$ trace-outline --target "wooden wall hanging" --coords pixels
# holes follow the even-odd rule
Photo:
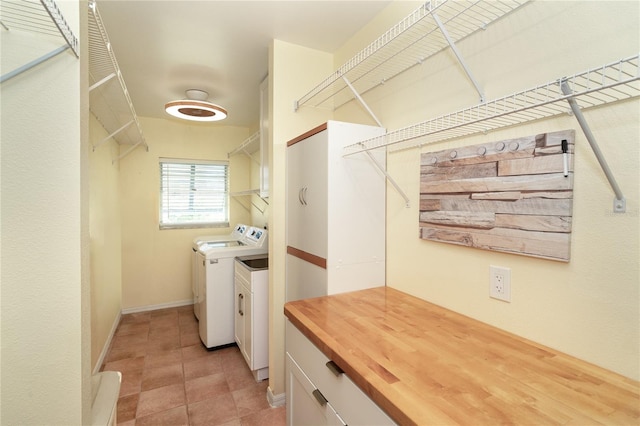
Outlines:
[[[572,214],[574,131],[568,130],[527,137],[421,154],[420,189],[420,238],[484,249],[569,262]]]

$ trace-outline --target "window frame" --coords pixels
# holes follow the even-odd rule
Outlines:
[[[219,228],[224,227],[229,227],[230,206],[229,161],[215,160],[195,160],[189,159],[159,158],[158,164],[159,178],[158,221],[160,230],[175,229]],[[166,180],[164,164],[183,165],[190,166],[193,170],[191,180],[197,177],[197,166],[224,166],[224,178],[225,182],[223,202],[224,213],[223,211],[224,220],[211,222],[165,222],[165,202],[164,185]],[[190,196],[190,203],[194,203]],[[192,204],[189,209],[194,207]]]

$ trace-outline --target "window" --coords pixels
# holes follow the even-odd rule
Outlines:
[[[228,162],[160,159],[160,229],[210,227],[227,227],[229,219],[228,184]]]

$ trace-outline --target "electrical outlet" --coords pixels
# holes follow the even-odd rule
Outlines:
[[[508,302],[511,302],[511,270],[508,268],[490,265],[490,297]]]

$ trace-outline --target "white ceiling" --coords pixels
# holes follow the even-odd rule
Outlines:
[[[258,121],[258,85],[268,73],[268,47],[272,38],[332,53],[391,2],[387,0],[262,1],[172,0],[97,0],[98,9],[109,37],[137,114],[144,117],[170,118],[164,111],[164,105],[167,101],[185,98],[185,90],[195,88],[209,92],[209,101],[220,105],[228,110],[228,119],[213,125],[255,126]]]

